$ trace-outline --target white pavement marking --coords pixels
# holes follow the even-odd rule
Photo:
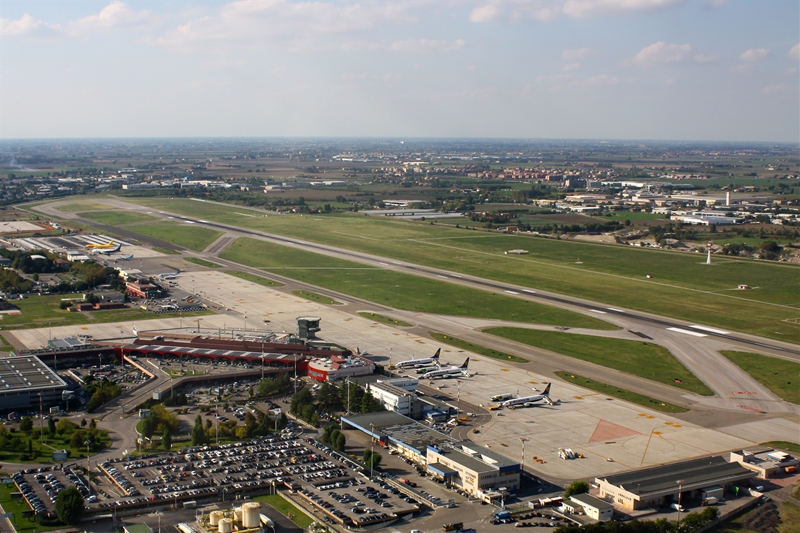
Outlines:
[[[534,294],[536,293],[535,291],[527,289],[523,289],[522,288],[523,292]]]
[[[622,313],[624,313],[624,311],[617,309],[608,307],[607,309],[613,312]]]
[[[389,266],[388,263],[380,262],[379,263],[379,264],[385,266]]]
[[[503,292],[514,295],[518,295],[520,293],[510,290],[506,290]]]
[[[452,277],[458,278],[462,278],[462,276],[455,274],[451,274]]]
[[[595,309],[590,309],[590,311],[601,314],[606,314],[606,312],[604,311],[599,310]]]
[[[666,329],[668,330],[685,334],[698,337],[705,337],[708,335],[704,334],[679,328],[671,327],[670,327]]]
[[[712,328],[698,325],[692,325],[688,327],[690,327],[695,329],[707,331],[713,333],[724,335],[728,335],[731,333],[729,332]]]
[[[438,275],[436,276],[442,278],[447,279],[447,276],[442,275]]]

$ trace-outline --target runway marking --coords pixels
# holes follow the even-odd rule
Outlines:
[[[642,433],[626,427],[604,420],[600,420],[597,425],[588,443],[603,442],[613,439],[617,439],[625,437],[641,435]]]
[[[729,332],[712,328],[698,325],[692,325],[688,327],[690,327],[696,329],[707,331],[713,333],[724,335],[727,335],[731,333]]]
[[[519,293],[514,291],[508,290],[506,290],[503,292],[514,295],[518,295]]]
[[[455,274],[451,274],[452,277],[458,278],[462,278],[462,276]]]
[[[685,334],[698,337],[705,337],[708,335],[704,334],[695,332],[679,328],[674,327],[670,327],[666,329],[668,330]]]
[[[622,313],[624,313],[624,311],[617,309],[609,307],[607,309],[613,312]]]
[[[734,391],[733,394],[736,395],[754,395],[758,394],[758,392],[750,391]]]
[[[537,292],[532,290],[526,289],[522,289],[523,292],[534,294]]]
[[[379,263],[379,264],[385,266],[389,266],[388,263],[380,262]]]
[[[606,314],[606,312],[604,311],[599,310],[595,309],[590,309],[590,311],[601,314]]]
[[[402,265],[403,264],[398,262],[392,261],[392,264],[398,265]]]

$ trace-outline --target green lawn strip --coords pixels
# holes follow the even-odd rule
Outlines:
[[[196,251],[202,251],[222,235],[222,232],[203,227],[187,224],[182,224],[170,222],[164,222],[155,224],[141,225],[125,229],[139,234],[155,238],[183,247]]]
[[[201,371],[185,370],[161,369],[165,372],[171,376],[175,377],[192,376],[204,375],[208,373]]]
[[[100,311],[84,312],[71,312],[58,308],[62,299],[81,301],[83,295],[77,294],[54,295],[35,296],[21,300],[15,300],[11,303],[21,309],[21,314],[11,315],[5,314],[0,321],[0,327],[7,330],[63,326],[72,325],[138,320],[148,320],[164,317],[136,308],[128,308]],[[183,314],[187,316],[210,314],[210,311],[198,311]]]
[[[800,363],[785,360],[754,353],[723,350],[722,354],[772,392],[785,401],[800,405]]]
[[[283,284],[278,282],[273,281],[263,277],[244,272],[236,271],[229,271],[225,273],[248,281],[250,281],[264,286],[271,287],[276,287],[283,286]]]
[[[263,502],[268,504],[287,517],[291,514],[290,520],[299,527],[304,530],[314,522],[313,519],[279,494],[271,495],[257,496],[253,498],[254,501]]]
[[[800,444],[792,442],[786,441],[770,441],[761,443],[761,445],[767,446],[783,450],[786,450],[800,455]]]
[[[518,328],[489,328],[484,332],[600,365],[703,395],[714,395],[712,391],[664,348],[653,343],[566,333]]]
[[[222,266],[212,262],[203,259],[192,257],[184,257],[183,259],[188,262],[192,263],[209,268],[222,268]]]
[[[358,314],[364,318],[377,322],[400,327],[410,327],[414,325],[403,321],[384,316],[379,314],[368,312],[358,312]]]
[[[612,325],[595,318],[505,295],[488,292],[452,284],[436,279],[416,276],[387,269],[368,267],[362,264],[324,256],[298,249],[246,238],[239,238],[220,255],[225,259],[270,271],[278,272],[283,276],[393,307],[410,311],[539,323],[572,327],[581,327],[593,329],[619,329]]]
[[[431,333],[431,337],[440,342],[451,345],[458,348],[466,350],[496,359],[520,363],[526,363],[530,360],[474,344],[470,342],[450,336],[439,333]]]
[[[567,381],[588,389],[620,399],[656,410],[669,413],[681,413],[690,411],[688,409],[661,401],[653,398],[622,389],[567,372],[562,371],[558,371],[554,373],[566,381]]]
[[[22,513],[31,509],[24,498],[16,499],[11,498],[11,492],[19,492],[14,483],[0,485],[0,503],[5,513],[12,513],[15,515],[9,519],[18,533],[24,533],[38,531],[47,531],[61,529],[68,527],[63,525],[43,526],[37,523],[34,517],[22,517]]]
[[[82,213],[78,213],[78,216],[103,224],[114,226],[119,226],[129,224],[139,223],[153,220],[156,218],[149,215],[132,211],[120,210],[114,210],[112,211],[95,211]]]
[[[172,255],[179,255],[181,252],[169,249],[156,246],[155,245],[152,249],[155,251],[165,254]]]
[[[64,212],[98,211],[103,210],[115,210],[119,209],[118,207],[98,202],[88,201],[90,202],[77,202],[60,205],[55,207],[56,210]]]
[[[438,224],[417,224],[385,218],[344,215],[329,215],[317,217],[289,217],[263,217],[249,220],[249,228],[379,255],[389,258],[561,293],[720,327],[780,339],[797,338],[800,325],[785,320],[800,317],[795,295],[800,289],[800,277],[796,265],[714,256],[712,266],[705,265],[701,255],[553,239],[465,230]],[[196,215],[199,201],[131,198],[130,201],[177,213]],[[203,203],[203,218],[241,226],[241,216],[234,214],[240,208]],[[525,248],[531,253],[523,256],[503,255],[504,250]],[[735,291],[739,283],[758,288],[748,291]],[[758,300],[795,307],[777,307]]]
[[[296,296],[315,302],[330,305],[341,305],[341,303],[328,297],[311,292],[302,290],[296,290],[291,292]]]

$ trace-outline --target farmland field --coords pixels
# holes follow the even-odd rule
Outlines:
[[[585,298],[608,304],[635,309],[794,342],[800,335],[800,325],[790,321],[800,316],[796,295],[800,292],[800,269],[795,265],[714,256],[713,265],[705,265],[703,256],[696,254],[662,251],[461,229],[452,226],[349,215],[324,215],[302,216],[287,215],[250,218],[247,222],[250,228],[447,270]],[[129,201],[192,216],[201,212],[205,219],[241,226],[243,222],[238,208],[205,202],[140,198]],[[506,256],[504,250],[525,248],[531,252],[524,256]],[[739,283],[754,287],[749,291],[736,291]]]
[[[301,281],[400,309],[449,315],[483,317],[576,327],[600,329],[616,329],[615,326],[594,318],[527,301],[450,284],[441,281],[369,266],[248,238],[239,238],[220,255],[225,259],[272,272]]]
[[[712,391],[664,348],[655,344],[637,341],[598,337],[549,331],[543,331],[520,328],[491,328],[483,331],[505,338],[641,377],[680,388],[703,395],[714,395]]]
[[[196,251],[201,251],[211,244],[222,235],[222,232],[202,227],[184,224],[170,223],[159,223],[157,224],[137,226],[127,229],[143,235],[155,238]]]
[[[103,224],[114,226],[119,226],[129,224],[139,223],[154,220],[154,217],[142,213],[125,211],[92,211],[94,212],[79,213],[79,216]]]

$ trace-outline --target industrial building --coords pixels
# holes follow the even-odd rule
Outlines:
[[[571,508],[571,512],[576,513],[582,513],[593,520],[600,521],[604,521],[611,520],[614,510],[613,505],[603,500],[597,498],[588,494],[575,494],[569,497],[570,502],[564,502],[565,507]]]
[[[735,462],[729,462],[719,456],[715,456],[639,470],[632,472],[611,475],[604,478],[596,478],[595,482],[599,485],[599,497],[611,501],[627,509],[636,510],[647,508],[655,508],[683,500],[701,499],[704,490],[717,486],[724,488],[738,482],[744,482],[756,477],[756,473]]]
[[[458,487],[476,497],[486,500],[502,497],[502,491],[515,489],[519,487],[521,471],[520,463],[470,441],[462,441],[439,445],[429,445],[427,449],[427,470],[443,479],[448,486]]]
[[[757,473],[757,477],[764,479],[797,472],[800,459],[794,457],[787,453],[771,449],[759,452],[756,452],[744,450],[735,452],[731,452],[730,461],[741,464],[744,467]]]
[[[373,362],[365,358],[351,354],[347,355],[332,355],[328,358],[322,359],[315,359],[308,362],[307,373],[308,376],[318,381],[337,381],[352,377],[373,374],[376,367]]]
[[[61,378],[36,356],[26,356],[0,357],[0,404],[4,410],[15,409],[26,409],[40,405],[52,405],[62,402],[62,396],[67,389],[67,383]]]

